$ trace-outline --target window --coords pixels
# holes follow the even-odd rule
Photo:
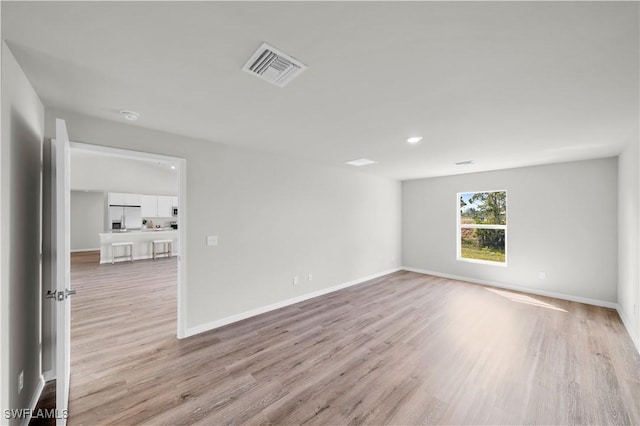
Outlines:
[[[507,202],[506,191],[487,191],[485,192],[474,192],[458,193],[458,215],[457,260],[494,264],[506,266],[507,230]]]

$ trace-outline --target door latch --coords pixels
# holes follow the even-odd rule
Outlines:
[[[48,290],[46,296],[44,296],[48,299],[54,299],[58,301],[63,301],[71,295],[76,294],[76,290],[74,289],[66,289],[63,291],[57,291]]]

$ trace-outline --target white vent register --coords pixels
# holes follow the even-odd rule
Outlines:
[[[267,81],[280,87],[284,87],[308,67],[297,60],[265,43],[263,43],[247,62],[242,69],[247,72]]]

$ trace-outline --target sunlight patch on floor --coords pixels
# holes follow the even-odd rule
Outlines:
[[[560,308],[553,305],[523,294],[510,292],[508,291],[489,288],[486,288],[486,290],[498,295],[506,298],[514,302],[526,304],[564,312],[568,312],[564,309]]]

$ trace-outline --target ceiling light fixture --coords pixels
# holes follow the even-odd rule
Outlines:
[[[358,167],[377,163],[377,161],[372,160],[364,158],[360,158],[362,159],[357,159],[349,161],[344,164],[346,164]]]
[[[175,167],[177,166],[173,165],[171,166],[170,166],[172,170],[175,170],[177,168]]]
[[[121,114],[124,119],[130,121],[136,121],[139,117],[141,115],[133,111],[123,110],[119,112],[121,113]]]
[[[408,143],[413,144],[420,142],[423,138],[422,136],[416,136],[412,137],[409,137],[407,140]]]
[[[465,165],[470,165],[474,164],[473,160],[469,160],[465,161],[457,162],[454,164],[458,166]]]

